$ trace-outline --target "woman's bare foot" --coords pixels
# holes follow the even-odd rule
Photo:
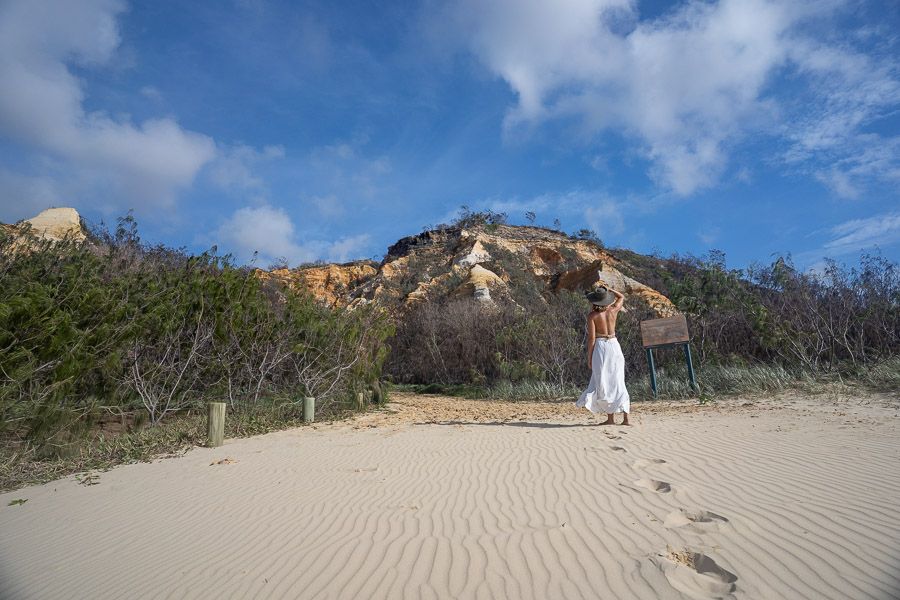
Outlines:
[[[615,425],[614,418],[613,414],[609,414],[607,420],[605,421],[600,423],[600,425]]]
[[[622,422],[621,425],[624,426],[629,426],[631,425],[629,421],[628,414],[626,413],[624,413],[624,417]]]

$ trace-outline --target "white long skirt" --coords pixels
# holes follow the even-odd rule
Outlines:
[[[625,385],[624,372],[624,356],[617,339],[598,338],[595,342],[592,357],[592,375],[588,386],[576,403],[576,407],[585,407],[593,413],[605,413],[630,412],[630,397]]]

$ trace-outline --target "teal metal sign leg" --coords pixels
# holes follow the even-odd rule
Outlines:
[[[696,392],[698,388],[697,387],[694,369],[693,367],[691,353],[689,343],[685,343],[684,346],[685,357],[689,376],[690,382],[692,389]]]
[[[654,359],[653,355],[652,348],[647,348],[647,355],[649,367],[651,388],[653,393],[653,397],[657,399],[657,383],[655,369]]]

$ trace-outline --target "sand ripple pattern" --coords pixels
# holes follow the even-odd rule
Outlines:
[[[615,446],[581,413],[555,419],[396,424],[381,416],[377,427],[319,426],[229,442],[221,449],[196,449],[182,458],[119,468],[100,474],[100,485],[83,486],[71,479],[0,495],[0,599],[84,598],[511,598],[669,598],[900,598],[900,522],[895,503],[900,494],[900,447],[895,417],[857,426],[806,409],[785,413],[711,411],[697,414],[645,414],[631,429],[615,428]],[[6,506],[14,498],[29,499],[24,505]]]

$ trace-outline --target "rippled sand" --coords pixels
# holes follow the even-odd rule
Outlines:
[[[900,598],[900,443],[898,402],[890,398],[783,397],[700,406],[689,403],[634,404],[634,427],[598,427],[596,419],[566,403],[509,403],[398,395],[389,409],[346,422],[301,428],[247,439],[229,440],[219,449],[197,448],[181,458],[122,467],[99,474],[98,485],[81,485],[73,478],[0,495],[0,597],[5,598],[676,598]]]

